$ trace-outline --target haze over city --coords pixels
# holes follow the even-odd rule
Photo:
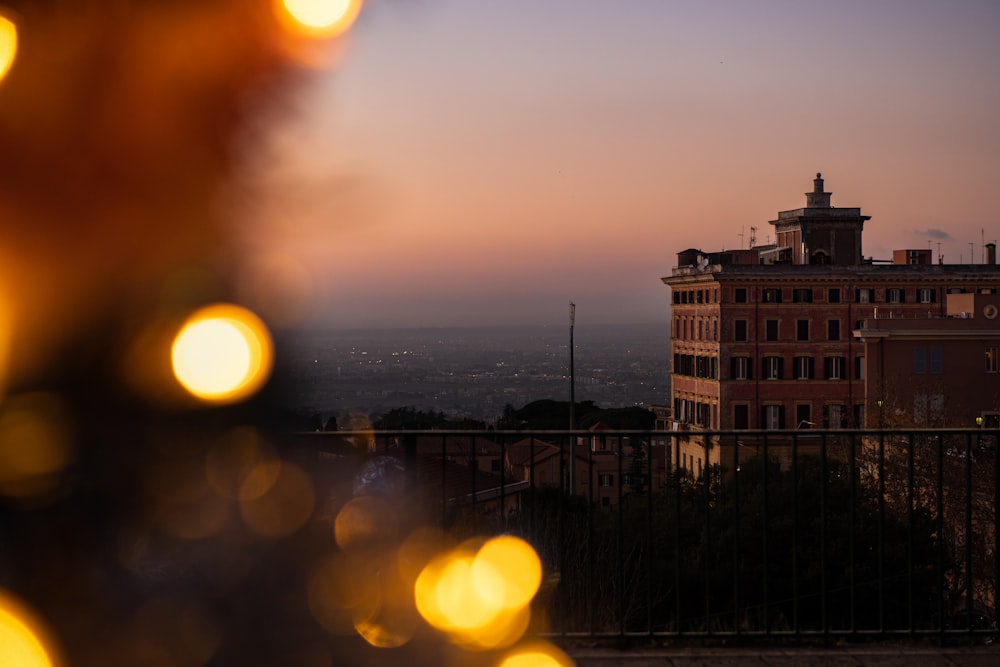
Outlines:
[[[1000,236],[991,194],[1000,178],[1000,134],[995,121],[1000,102],[1000,5],[994,2],[762,2],[504,2],[370,0],[337,53],[336,68],[317,71],[295,103],[296,120],[269,131],[268,161],[249,178],[264,185],[265,197],[248,204],[242,231],[252,261],[290,260],[312,285],[311,323],[337,328],[565,323],[570,299],[578,304],[578,324],[606,322],[667,322],[669,290],[660,282],[688,246],[714,250],[746,247],[754,225],[759,243],[767,242],[777,211],[801,207],[815,173],[822,170],[834,206],[858,206],[872,218],[865,228],[865,257],[889,258],[894,248],[931,248],[948,263],[980,261],[981,245]]]

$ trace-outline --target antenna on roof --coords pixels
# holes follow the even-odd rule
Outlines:
[[[752,248],[756,246],[756,234],[757,228],[754,226],[750,226],[750,237],[749,241],[750,245],[749,247]]]

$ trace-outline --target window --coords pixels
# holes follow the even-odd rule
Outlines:
[[[784,428],[784,408],[780,405],[765,405],[762,409],[762,416],[763,428],[771,430]]]
[[[751,379],[752,375],[751,368],[752,366],[750,357],[733,357],[731,360],[732,366],[731,375],[732,379],[743,380]]]
[[[609,487],[613,486],[613,475],[610,473],[603,473],[599,475],[599,486],[604,487]]]
[[[998,364],[998,353],[1000,350],[996,347],[985,347],[985,372],[990,373],[995,373],[1000,372],[1000,364]]]
[[[714,341],[718,341],[718,319],[713,318],[712,323],[712,338]]]
[[[774,319],[768,319],[766,322],[766,341],[778,341],[779,320]]]
[[[748,405],[744,404],[734,405],[734,429],[749,429],[748,412]]]
[[[811,417],[811,404],[796,404],[796,429],[808,429],[812,426]]]
[[[828,341],[839,341],[841,338],[841,323],[839,319],[828,320]]]
[[[783,359],[780,357],[763,357],[765,379],[772,380],[778,380],[782,379],[782,373]]]
[[[734,340],[737,342],[745,342],[748,340],[747,329],[747,320],[735,320],[734,325]]]
[[[823,410],[824,416],[824,427],[830,429],[839,429],[843,427],[843,406],[838,404],[829,404],[824,406]]]
[[[857,356],[854,360],[854,378],[858,380],[865,380],[865,358],[862,356]]]
[[[734,288],[734,302],[739,303],[748,303],[747,294],[747,288]]]
[[[856,290],[856,303],[866,304],[874,302],[874,297],[872,288],[860,288]]]
[[[891,303],[896,304],[904,302],[904,290],[899,288],[890,288],[886,290],[886,299],[887,303]]]
[[[812,357],[795,357],[795,378],[799,380],[809,380],[813,378],[814,361]]]
[[[806,288],[797,288],[793,290],[793,302],[798,303],[812,303],[812,289]]]
[[[830,288],[827,295],[829,303],[840,303],[841,299],[841,293],[839,288]]]
[[[824,358],[824,375],[826,380],[840,380],[844,379],[844,366],[845,358],[841,356],[833,356]]]
[[[711,406],[704,403],[698,403],[696,406],[696,423],[705,426],[711,426],[710,420],[711,418]]]
[[[805,319],[800,319],[796,321],[796,341],[809,341],[809,320]]]
[[[930,372],[933,374],[941,374],[943,371],[943,349],[938,346],[930,347]]]
[[[914,422],[921,425],[932,425],[939,422],[944,416],[944,398],[943,394],[914,394],[913,418]]]
[[[781,290],[778,288],[767,288],[763,290],[763,302],[768,303],[781,303]]]
[[[915,347],[913,351],[914,367],[914,373],[919,374],[923,374],[927,372],[926,353],[925,348],[921,347]]]
[[[700,304],[704,302],[704,291],[702,290],[697,290],[696,295],[696,301],[699,305]]]
[[[918,290],[918,301],[923,304],[934,303],[936,298],[936,290],[929,288],[922,288]]]

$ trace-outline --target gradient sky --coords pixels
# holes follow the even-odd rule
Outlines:
[[[314,73],[292,105],[293,117],[271,127],[264,194],[243,223],[252,247],[290,256],[315,287],[315,319],[338,328],[566,323],[569,300],[577,303],[577,323],[667,322],[669,289],[659,280],[670,273],[680,249],[716,250],[746,246],[753,225],[760,243],[768,241],[777,211],[802,207],[816,171],[822,171],[835,206],[860,207],[867,216],[863,254],[886,260],[894,248],[939,248],[947,264],[981,257],[981,241],[1000,238],[1000,216],[994,199],[1000,188],[1000,2],[894,0],[671,2],[665,0],[370,0],[342,49],[336,68]]]

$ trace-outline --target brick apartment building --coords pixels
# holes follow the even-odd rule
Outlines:
[[[916,346],[926,353],[927,376],[935,375],[941,388],[950,382],[967,386],[969,396],[985,395],[983,383],[990,383],[995,395],[998,375],[950,363],[962,345],[975,339],[977,364],[988,369],[988,349],[998,350],[996,320],[982,313],[995,313],[1000,276],[994,244],[986,244],[984,264],[934,264],[930,249],[897,250],[890,262],[862,256],[862,231],[868,217],[858,208],[834,208],[819,173],[803,208],[780,212],[773,221],[775,244],[712,253],[691,249],[678,253],[678,264],[663,281],[672,289],[672,430],[794,429],[876,427],[879,406],[884,420],[889,395],[902,399],[907,380],[890,371],[905,362],[912,367]],[[906,396],[907,405],[924,403],[927,413],[939,409],[936,394],[927,390],[918,398]],[[927,338],[952,332],[948,343],[931,344]],[[967,311],[954,311],[961,299],[976,299]],[[680,456],[702,457],[700,445],[685,453],[682,442]],[[977,312],[976,317],[947,317],[956,312]],[[877,374],[877,390],[866,383]],[[985,405],[965,412],[990,412]],[[920,330],[922,334],[904,334],[907,329]],[[923,335],[923,345],[912,344]]]
[[[977,426],[1000,428],[1000,294],[990,291],[982,292],[946,294],[946,316],[942,318],[866,320],[862,328],[854,332],[863,345],[863,354],[866,361],[866,383],[865,428],[922,427],[972,428]]]

